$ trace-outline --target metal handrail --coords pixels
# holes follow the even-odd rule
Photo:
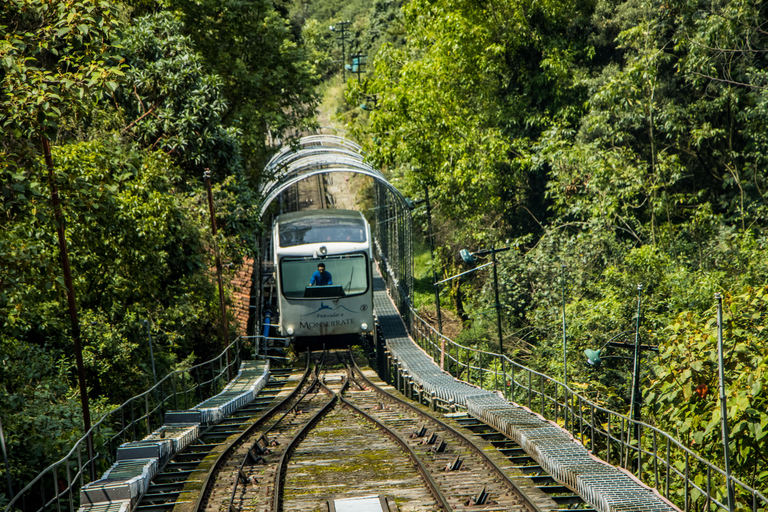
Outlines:
[[[71,512],[76,511],[79,505],[79,489],[91,480],[88,469],[91,465],[97,474],[107,469],[116,459],[117,447],[126,441],[140,439],[163,425],[165,411],[179,408],[179,403],[183,404],[183,408],[188,408],[220,392],[225,385],[227,372],[237,369],[240,359],[241,337],[238,337],[215,358],[183,370],[171,372],[148,390],[131,398],[121,405],[103,415],[73,446],[65,456],[45,469],[11,499],[3,512],[11,512],[17,510],[42,512],[55,504],[57,512],[67,508]],[[89,435],[105,439],[94,451],[93,458],[89,458],[86,440]],[[236,355],[227,367],[227,352],[233,348]],[[180,379],[180,388],[176,385]]]
[[[601,406],[574,391],[558,380],[514,362],[506,356],[461,345],[439,333],[411,308],[411,334],[417,342],[435,361],[440,360],[440,339],[446,340],[446,370],[457,379],[465,371],[469,372],[467,381],[486,389],[489,375],[494,374],[493,388],[501,391],[506,397],[557,423],[567,430],[590,451],[607,462],[627,469],[648,485],[655,488],[684,511],[699,510],[728,509],[723,497],[724,489],[725,471],[697,454],[671,435],[642,421],[636,421],[624,415]],[[740,509],[756,512],[768,510],[768,497],[741,481],[731,477],[737,487]],[[477,364],[472,364],[470,356],[464,363],[453,352],[459,355],[459,350],[474,354]],[[632,434],[635,426],[639,429],[640,445]],[[472,382],[471,371],[478,374],[477,382]],[[683,468],[676,467],[673,456]],[[485,356],[488,364],[482,365]]]

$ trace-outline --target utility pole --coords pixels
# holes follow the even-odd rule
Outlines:
[[[639,332],[640,326],[641,304],[641,295],[643,284],[637,284],[638,300],[635,336],[633,375],[633,388],[631,402],[632,417],[634,421],[634,435],[638,444],[638,450],[640,449],[639,428],[639,423],[641,420],[641,400],[642,400],[640,388],[640,336]]]
[[[491,253],[493,268],[494,291],[497,326],[497,330],[500,354],[503,355],[503,339],[501,321],[501,307],[499,298],[497,269],[496,252],[507,249],[509,248],[496,250],[495,246],[492,246]]]
[[[428,186],[425,184],[425,198],[427,214],[430,249],[430,254],[432,266],[433,284],[437,283],[435,267],[434,250],[434,237],[432,224],[431,207],[429,196]],[[441,335],[442,333],[442,322],[439,298],[439,290],[435,285],[435,295],[437,315],[438,330]]]
[[[716,292],[715,297],[717,304],[717,324],[718,332],[717,336],[718,346],[719,397],[721,408],[721,417],[722,439],[724,447],[724,453],[726,476],[726,482],[729,512],[733,512],[736,510],[735,499],[735,492],[731,475],[730,460],[730,437],[728,419],[728,413],[725,389],[723,343],[722,295]]]
[[[566,293],[565,270],[565,266],[564,263],[561,267],[562,274],[561,278],[562,292],[562,320],[563,342],[563,360],[564,366],[563,379],[563,383],[566,387],[568,386],[567,361],[567,352],[566,307]]]
[[[339,36],[342,44],[342,64],[343,80],[346,81],[346,55],[345,51],[347,27],[351,23],[348,19],[347,21],[340,21],[337,25],[333,25],[329,27],[330,31],[335,32],[339,32]]]
[[[353,75],[357,73],[358,83],[362,82],[361,81],[361,74],[365,72],[363,69],[366,64],[367,56],[361,53],[357,53],[355,54],[351,54],[352,64],[350,70]]]
[[[94,460],[94,453],[93,438],[90,432],[91,424],[89,405],[82,353],[81,336],[75,294],[68,253],[64,222],[58,191],[54,176],[54,167],[49,138],[42,136],[42,146],[45,160],[48,171],[49,184],[51,189],[51,199],[57,231],[61,265],[64,276],[64,283],[66,289],[72,336],[78,373],[78,379],[84,425],[84,430],[87,434],[86,442],[88,451],[90,474],[92,480],[96,479]]]
[[[156,373],[152,342],[151,332],[149,322],[148,320],[143,320],[146,327],[148,336],[148,342],[151,361],[153,376],[154,387],[157,385],[157,377]]]
[[[437,277],[435,269],[434,248],[434,239],[432,223],[431,208],[429,197],[428,185],[424,185],[428,225],[428,231],[430,246],[430,255],[432,267],[433,281],[433,285],[435,297],[438,331],[441,336],[441,351],[440,368],[444,370],[445,358],[445,338],[442,337],[443,332],[442,325],[441,309],[440,302],[439,287],[434,284],[437,283]]]
[[[497,324],[497,330],[500,354],[503,355],[503,339],[501,321],[501,306],[499,298],[496,253],[509,250],[509,246],[497,249],[494,244],[491,249],[485,249],[471,254],[467,249],[461,249],[460,254],[465,263],[472,264],[476,263],[476,256],[484,256],[490,254],[493,262],[477,267],[472,270],[444,280],[436,283],[436,286],[442,283],[468,273],[473,272],[489,265],[493,266],[494,293]]]
[[[222,275],[222,265],[217,242],[217,230],[212,192],[210,180],[210,172],[207,168],[204,173],[204,177],[207,190],[209,208],[213,238],[219,293],[222,327],[222,336],[226,350],[227,372],[227,378],[231,379],[230,370],[230,361],[229,340],[227,318]]]

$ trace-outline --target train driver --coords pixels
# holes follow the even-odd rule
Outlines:
[[[321,262],[317,265],[317,270],[313,274],[310,281],[310,286],[319,286],[332,285],[332,277],[330,273],[325,270],[325,264]]]

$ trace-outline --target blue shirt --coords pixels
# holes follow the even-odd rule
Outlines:
[[[319,286],[332,285],[332,276],[327,270],[322,273],[318,270],[313,273],[310,282],[310,286],[318,285]]]

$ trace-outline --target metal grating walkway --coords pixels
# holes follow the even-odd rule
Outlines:
[[[428,392],[433,392],[439,397],[467,407],[469,413],[487,422],[516,442],[561,484],[569,485],[587,502],[602,512],[675,512],[680,510],[625,470],[614,467],[593,456],[565,430],[526,408],[507,401],[499,395],[458,380],[445,372],[408,336],[406,328],[394,304],[388,295],[382,278],[377,276],[374,280],[374,308],[389,349],[412,378]]]

